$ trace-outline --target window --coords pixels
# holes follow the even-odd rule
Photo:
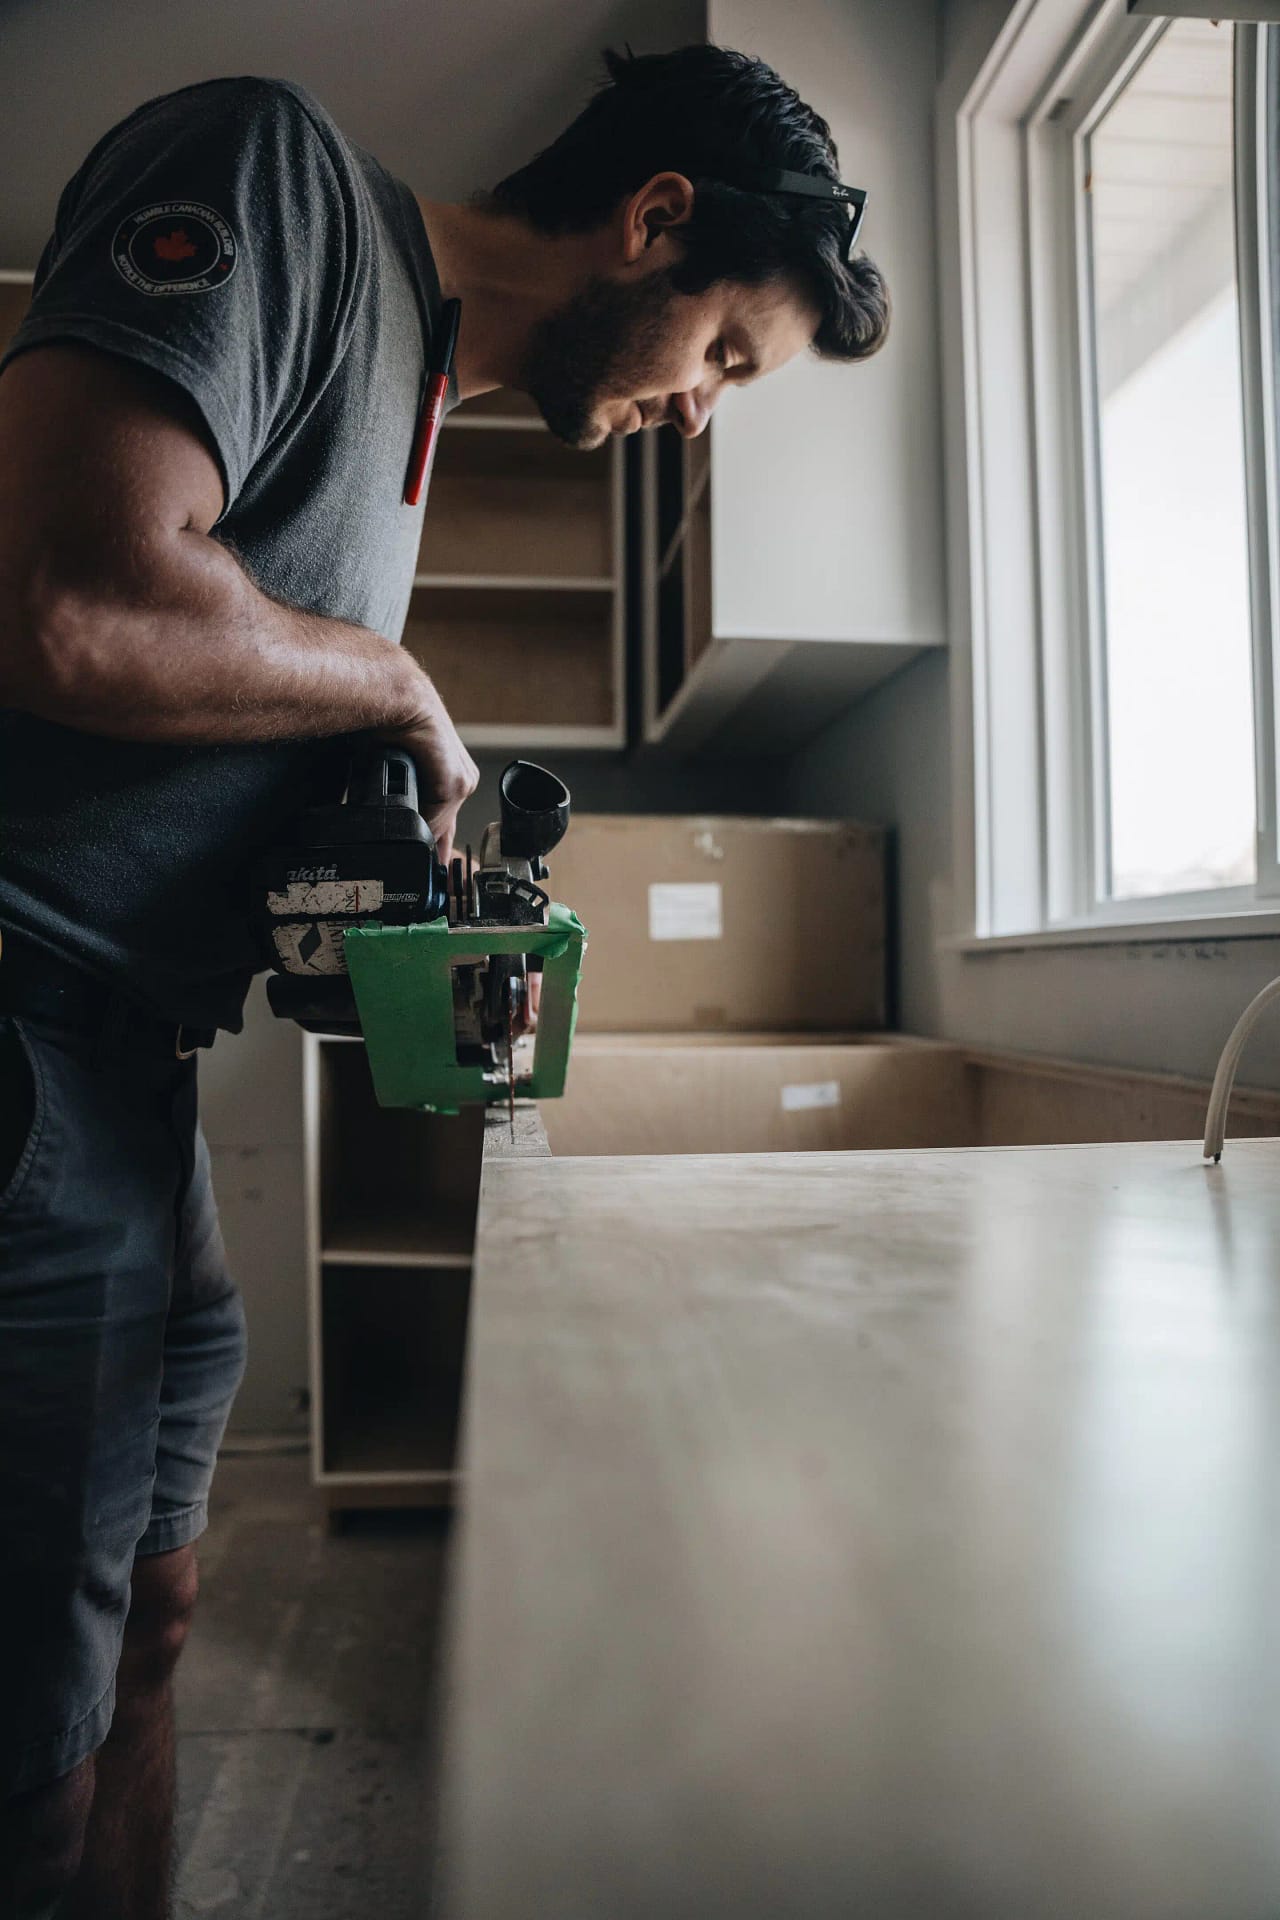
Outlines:
[[[1179,19],[1156,40],[1083,139],[1082,217],[1087,238],[1092,349],[1086,391],[1097,468],[1099,598],[1101,893],[1114,900],[1253,884],[1256,876],[1251,632],[1238,294],[1235,261],[1232,29]]]
[[[1015,934],[1280,912],[1276,854],[1276,716],[1273,694],[1275,444],[1270,181],[1280,30],[1195,19],[1132,20],[1122,0],[1036,0],[1003,38],[956,114],[967,471],[954,499],[969,554],[973,758],[960,769],[971,785],[976,934]]]

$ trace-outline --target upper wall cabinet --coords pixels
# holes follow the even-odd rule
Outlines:
[[[620,747],[624,742],[624,616],[623,448],[619,440],[585,454],[558,443],[524,395],[500,391],[464,403],[450,416],[441,436],[427,506],[419,565],[403,641],[431,674],[469,747],[519,750]]]
[[[886,274],[894,312],[888,344],[866,363],[840,364],[806,354],[751,387],[724,395],[704,441],[681,444],[667,428],[645,438],[641,484],[646,649],[645,728],[648,739],[686,748],[714,736],[717,745],[754,752],[789,749],[819,729],[848,702],[945,636],[940,421],[934,257],[932,103],[935,69],[935,9],[931,0],[847,0],[839,8],[820,0],[710,0],[707,32],[716,43],[762,56],[832,125],[844,179],[870,194],[861,244]]]

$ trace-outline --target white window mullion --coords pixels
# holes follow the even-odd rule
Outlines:
[[[1043,89],[1046,71],[1096,14],[1104,0],[1018,0],[1006,23],[999,49],[956,101],[940,103],[944,122],[957,133],[958,276],[963,327],[962,365],[952,386],[963,391],[964,483],[948,489],[953,542],[963,554],[951,577],[966,590],[958,612],[957,656],[968,666],[973,705],[972,728],[956,752],[957,817],[973,808],[974,921],[981,936],[1041,926],[1046,912],[1047,804],[1042,716],[1048,696],[1037,639],[1042,612],[1039,583],[1031,296],[1026,265],[1029,179],[1026,125]]]
[[[1260,898],[1280,896],[1280,862],[1277,845],[1277,646],[1280,642],[1280,595],[1277,588],[1276,513],[1276,248],[1278,215],[1274,186],[1276,110],[1271,89],[1280,78],[1280,32],[1243,25],[1236,29],[1235,117],[1237,204],[1237,273],[1239,282],[1254,678],[1254,721],[1257,797],[1257,891]]]
[[[1067,296],[1072,326],[1068,350],[1072,413],[1053,453],[1061,460],[1074,445],[1075,518],[1074,557],[1078,617],[1074,637],[1078,697],[1075,751],[1078,788],[1073,819],[1073,914],[1079,921],[1097,916],[1111,896],[1110,755],[1106,652],[1106,566],[1099,425],[1094,398],[1098,385],[1090,134],[1164,28],[1117,18],[1113,10],[1099,18],[1098,43],[1073,75],[1072,98],[1065,120],[1064,185],[1068,202],[1061,212],[1060,244],[1071,268]]]
[[[1044,803],[1044,925],[1076,920],[1088,911],[1088,861],[1082,857],[1092,835],[1087,580],[1079,561],[1084,542],[1079,380],[1080,331],[1076,298],[1077,265],[1063,236],[1073,232],[1075,196],[1073,140],[1066,126],[1061,98],[1054,87],[1028,125],[1029,265],[1034,390],[1041,678],[1041,730]]]
[[[972,268],[977,327],[974,403],[977,416],[978,486],[972,508],[976,554],[974,658],[975,698],[984,708],[977,796],[987,873],[986,932],[999,933],[1039,923],[1041,912],[1040,742],[1036,719],[1040,703],[1039,666],[1034,640],[1037,612],[1034,476],[1029,428],[1031,417],[1029,327],[1021,249],[1007,245],[1002,236],[1023,230],[1025,215],[1025,159],[1020,125],[990,113],[974,125],[970,150],[973,195],[983,209]]]
[[[1095,344],[1086,193],[1086,126],[1097,119],[1158,29],[1119,20],[1114,5],[1095,10],[1053,74],[1027,124],[1030,196],[1029,268],[1034,319],[1036,467],[1039,503],[1040,585],[1046,828],[1044,925],[1068,924],[1090,917],[1105,894],[1109,845],[1101,514],[1097,437],[1091,401]]]
[[[1248,309],[1232,245],[1231,30],[1118,19],[1073,102],[1084,492],[1086,512],[1095,818],[1088,911],[1110,918],[1110,906],[1156,900],[1152,880],[1247,865],[1253,886],[1250,702],[1253,651],[1240,355],[1221,306],[1229,298],[1237,316]],[[1203,106],[1190,90],[1204,77]],[[1187,888],[1159,894],[1177,902]],[[1215,888],[1225,902],[1234,882]]]
[[[1111,832],[1108,704],[1106,694],[1106,564],[1102,525],[1101,451],[1094,403],[1097,355],[1091,236],[1092,202],[1088,133],[1076,133],[1072,141],[1073,216],[1070,230],[1073,243],[1078,349],[1073,361],[1077,390],[1081,501],[1079,562],[1084,627],[1079,646],[1079,670],[1087,690],[1081,758],[1085,831],[1077,850],[1077,913],[1088,916],[1109,896]]]

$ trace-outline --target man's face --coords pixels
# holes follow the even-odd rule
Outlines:
[[[723,390],[777,369],[811,343],[819,317],[783,282],[751,287],[725,282],[695,296],[674,290],[667,267],[635,278],[592,277],[578,295],[542,320],[531,339],[522,383],[556,437],[584,451],[601,445],[610,435],[670,422],[688,437],[702,432]]]

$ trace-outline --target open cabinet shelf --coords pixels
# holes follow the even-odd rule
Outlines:
[[[467,744],[480,748],[617,748],[625,743],[623,467],[619,443],[580,453],[553,438],[526,397],[500,391],[465,403],[450,415],[437,451],[405,641],[435,681]]]
[[[377,1106],[363,1043],[307,1035],[304,1056],[304,1116],[306,1129],[313,1478],[332,1508],[447,1502],[451,1495],[483,1139],[483,1109],[447,1116]]]
[[[548,433],[506,427],[484,432],[457,431],[446,423],[436,454],[420,551],[420,571],[489,575],[515,574],[553,579],[563,575],[612,577],[614,564],[612,481],[613,451],[609,446],[583,453],[561,445]]]
[[[461,1396],[470,1277],[465,1267],[420,1276],[400,1269],[326,1263],[321,1283],[322,1316],[326,1335],[323,1359],[323,1473],[330,1481],[393,1476],[402,1484],[448,1480],[453,1470]]]
[[[483,1112],[477,1108],[453,1117],[377,1106],[364,1046],[320,1040],[318,1051],[318,1118],[321,1183],[318,1199],[320,1253],[325,1258],[383,1260],[394,1255],[416,1264],[459,1265],[468,1263],[474,1238]]]
[[[676,444],[677,461],[671,461],[664,446],[659,450],[670,473],[670,499],[659,527],[660,544],[663,523],[670,527],[657,572],[656,710],[669,712],[711,643],[710,560],[710,475],[708,438],[706,433],[692,442]]]
[[[611,585],[486,583],[419,586],[413,594],[403,642],[429,671],[464,738],[479,745],[614,745],[619,740],[617,596]]]

